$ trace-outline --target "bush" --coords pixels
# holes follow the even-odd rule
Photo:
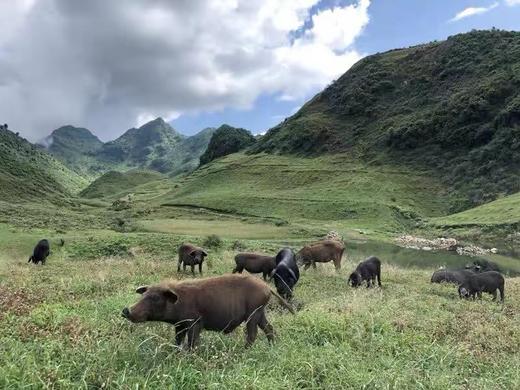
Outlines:
[[[203,243],[203,247],[217,249],[222,247],[223,246],[223,242],[221,238],[217,235],[214,234],[207,236]]]
[[[237,251],[242,251],[246,249],[246,248],[243,242],[239,241],[240,240],[235,240],[231,246],[231,249]]]

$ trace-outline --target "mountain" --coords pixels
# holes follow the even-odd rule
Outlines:
[[[449,186],[451,210],[457,211],[488,202],[502,195],[520,191],[520,32],[493,31],[475,31],[450,37],[445,41],[391,51],[366,57],[306,104],[294,115],[272,129],[251,148],[251,153],[264,152],[303,155],[346,152],[362,160],[380,164],[385,163],[401,164],[422,169],[427,168]]]
[[[176,174],[193,171],[198,165],[200,156],[206,149],[214,129],[209,127],[192,136],[187,137],[178,133],[160,117],[137,128],[131,128],[115,140],[106,143],[102,142],[87,129],[70,126],[65,126],[53,131],[50,136],[39,142],[49,152],[73,170],[90,179],[112,170],[124,171],[132,169],[149,169],[164,173]]]
[[[103,145],[101,149],[97,154],[99,159],[118,164],[123,164],[129,166],[142,166],[150,164],[154,160],[163,158],[173,150],[177,149],[183,138],[182,135],[178,134],[174,129],[161,118],[158,118],[138,128],[131,128],[118,138]]]
[[[240,151],[250,146],[256,142],[255,137],[247,130],[240,128],[235,128],[224,124],[216,130],[213,134],[206,150],[200,158],[200,165],[206,164],[217,158]]]
[[[183,148],[186,154],[185,158],[178,167],[172,170],[171,174],[173,175],[184,172],[191,172],[197,168],[199,164],[199,158],[207,149],[211,139],[216,130],[215,128],[207,128],[192,136],[184,138],[182,142]],[[197,158],[192,158],[192,156],[197,156]]]
[[[0,129],[0,199],[11,202],[16,202],[30,200],[40,202],[47,200],[62,202],[77,192],[86,185],[86,180],[66,167],[46,152],[35,146],[11,131],[4,129]]]
[[[95,155],[103,146],[103,142],[101,141],[87,129],[66,125],[55,130],[47,137],[37,143],[43,147],[70,168],[77,172],[87,176],[106,169],[107,168],[97,163]]]

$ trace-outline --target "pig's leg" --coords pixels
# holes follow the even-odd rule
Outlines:
[[[189,267],[191,267],[191,271],[192,275],[195,275],[195,265],[193,264]]]
[[[333,261],[335,268],[336,272],[339,272],[341,268],[341,258],[339,259],[334,259]]]
[[[491,300],[496,301],[497,299],[497,291],[496,290],[492,293],[493,299]]]
[[[181,267],[182,261],[180,257],[178,260],[178,272],[182,271],[181,270]]]
[[[259,310],[250,316],[247,322],[246,327],[246,348],[250,347],[254,342],[257,336],[259,322],[260,316],[263,311],[263,307],[262,310]]]
[[[199,263],[199,272],[202,276],[202,263]]]
[[[317,268],[316,263],[317,262],[313,261],[312,262],[313,269],[316,269]]]
[[[177,346],[181,346],[183,341],[184,341],[187,331],[187,329],[185,325],[184,324],[182,325],[177,325],[175,326],[176,332],[176,344]]]
[[[187,334],[188,334],[188,349],[192,349],[198,344],[200,333],[202,329],[202,325],[199,318],[194,323],[189,326]]]
[[[263,331],[266,335],[267,338],[269,342],[273,342],[274,340],[274,330],[272,326],[269,323],[266,318],[265,311],[262,311],[262,314],[260,319],[258,323],[258,325]]]

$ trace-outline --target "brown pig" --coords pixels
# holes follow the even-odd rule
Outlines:
[[[190,265],[192,274],[196,274],[194,270],[196,265],[198,265],[199,271],[202,275],[202,265],[206,256],[208,256],[207,252],[203,249],[192,244],[188,243],[183,243],[178,250],[178,272],[180,272],[181,264],[183,265],[183,270],[186,271],[186,266]]]
[[[235,257],[236,266],[233,271],[233,273],[241,273],[244,269],[251,273],[262,273],[265,281],[272,271],[276,267],[275,257],[261,254],[251,253],[238,253]]]
[[[233,275],[225,275],[217,277],[176,282],[172,281],[150,286],[144,286],[137,288],[136,292],[142,295],[141,299],[133,306],[123,309],[122,315],[132,322],[137,323],[149,321],[160,321],[169,323],[175,326],[176,334],[176,344],[180,347],[187,334],[189,349],[193,348],[197,343],[202,329],[230,333],[242,323],[246,322],[246,347],[250,346],[256,339],[258,328],[262,329],[269,341],[273,341],[274,332],[266,317],[265,308],[270,299],[271,295],[275,295],[285,307],[294,314],[293,308],[264,282],[257,278],[251,276]]]
[[[341,260],[345,247],[343,243],[333,240],[325,240],[317,242],[304,246],[296,255],[296,259],[298,263],[304,265],[304,270],[307,270],[311,265],[316,268],[316,262],[326,262],[333,261],[336,270],[339,271],[341,267]]]

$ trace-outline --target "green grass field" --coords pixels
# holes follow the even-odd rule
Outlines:
[[[495,225],[520,224],[520,192],[480,206],[463,212],[442,217],[432,219],[432,223],[436,225]]]
[[[230,335],[203,332],[200,345],[194,352],[180,351],[173,345],[174,329],[166,324],[133,325],[120,317],[121,308],[136,301],[135,287],[165,279],[191,277],[176,272],[175,249],[181,241],[190,240],[201,245],[204,237],[159,233],[138,233],[120,234],[103,230],[73,231],[61,235],[54,232],[21,230],[0,225],[0,287],[0,388],[177,388],[181,389],[208,388],[266,389],[271,388],[443,388],[515,388],[520,386],[520,300],[520,278],[506,278],[506,304],[493,303],[485,296],[483,302],[459,301],[455,287],[429,284],[432,267],[406,269],[383,263],[383,289],[352,289],[345,286],[348,273],[363,257],[348,250],[341,274],[336,274],[331,263],[303,273],[294,294],[302,308],[294,317],[272,302],[267,313],[276,331],[276,343],[270,347],[262,334],[250,350],[243,349],[244,335],[240,328]],[[230,272],[233,267],[233,240],[225,239],[222,248],[209,250],[209,269],[205,264],[206,277]],[[55,248],[45,267],[26,264],[29,251],[36,240],[44,235],[55,241],[64,236],[66,247]],[[245,250],[275,252],[281,243],[272,240],[240,240]]]

